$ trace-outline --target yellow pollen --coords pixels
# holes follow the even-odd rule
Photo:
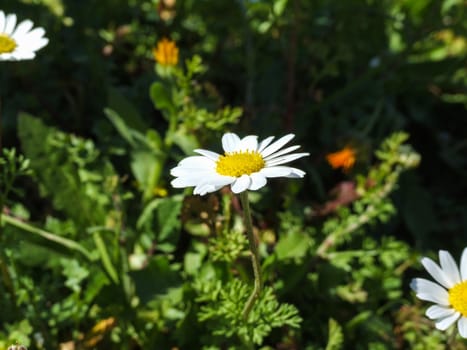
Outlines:
[[[13,52],[17,46],[16,42],[9,36],[5,34],[1,33],[0,34],[0,54],[9,53]]]
[[[449,301],[454,309],[462,314],[462,316],[467,317],[467,280],[457,284],[453,287],[449,289],[448,294],[449,292]]]
[[[217,173],[227,176],[239,177],[245,174],[249,175],[260,170],[265,167],[265,162],[260,153],[253,151],[247,151],[245,152],[241,152],[227,153],[224,155],[219,157],[216,164],[216,169]]]

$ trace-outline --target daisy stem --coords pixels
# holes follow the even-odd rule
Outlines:
[[[254,304],[258,298],[261,292],[262,288],[262,283],[259,254],[258,247],[255,240],[252,223],[251,214],[248,197],[248,191],[244,191],[240,193],[240,198],[243,210],[243,213],[246,230],[249,243],[249,247],[251,255],[251,259],[254,275],[254,288],[252,293],[248,299],[243,309],[242,314],[244,320],[247,320],[249,314]]]
[[[454,349],[454,346],[456,339],[457,332],[456,327],[452,327],[451,333],[448,338],[447,343],[447,347],[445,347],[449,350]]]

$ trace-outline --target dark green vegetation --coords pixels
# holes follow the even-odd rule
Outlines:
[[[411,276],[427,276],[419,268],[418,258],[446,248],[458,259],[467,239],[467,126],[466,9],[464,0],[150,0],[1,0],[1,9],[45,28],[50,42],[33,61],[0,62],[0,106],[3,148],[0,163],[0,206],[3,210],[0,233],[0,350],[16,342],[34,349],[141,349],[444,349],[449,333],[438,332],[423,315],[428,304],[417,301],[407,286]],[[265,290],[245,323],[240,314],[253,285],[238,197],[225,190],[200,198],[170,187],[170,169],[197,146],[220,151],[220,137],[229,129],[242,135],[281,136],[291,131],[309,156],[293,164],[307,173],[303,180],[272,179],[263,190],[250,193],[254,227],[260,246]],[[162,37],[174,39],[181,53],[177,69],[156,68],[151,50]],[[349,171],[334,170],[326,163],[326,155],[350,144],[357,152],[357,164]],[[452,348],[465,348],[460,337]]]

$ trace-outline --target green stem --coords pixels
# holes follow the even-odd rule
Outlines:
[[[7,257],[3,249],[1,249],[0,254],[0,273],[2,277],[3,281],[3,282],[10,293],[12,297],[12,298],[16,303],[16,295],[15,288],[11,274],[8,267],[7,261]]]
[[[348,220],[344,223],[335,231],[328,236],[325,239],[316,250],[316,255],[322,258],[326,258],[328,250],[336,245],[336,242],[341,242],[343,237],[347,236],[369,222],[370,222],[378,216],[379,212],[378,206],[374,203],[379,203],[390,194],[396,185],[401,169],[395,169],[387,181],[378,192],[371,195],[372,200],[370,202],[374,204],[369,205],[365,208],[364,212],[360,214],[356,220]]]
[[[90,253],[82,246],[78,243],[72,240],[67,239],[46,231],[40,229],[26,223],[18,219],[11,216],[0,213],[0,222],[2,219],[4,223],[9,224],[16,227],[28,232],[41,236],[41,237],[65,247],[71,250],[79,251],[82,254],[89,260],[92,261],[93,259]]]
[[[1,95],[0,97],[0,156],[1,156],[3,152],[2,151],[2,132],[3,134],[2,125],[2,110]]]
[[[106,245],[104,241],[101,236],[102,232],[96,231],[93,235],[94,242],[99,252],[100,257],[104,268],[107,273],[111,279],[113,283],[117,284],[119,283],[118,274],[116,270],[108,253]]]
[[[258,298],[262,290],[262,281],[261,274],[259,253],[258,249],[253,232],[253,228],[252,223],[251,214],[248,197],[248,193],[249,192],[245,191],[240,194],[240,198],[243,210],[243,214],[244,218],[251,256],[251,260],[254,274],[254,288],[252,293],[248,299],[243,309],[242,314],[244,320],[247,320],[249,314],[254,304]]]
[[[446,349],[450,350],[455,348],[454,347],[456,342],[456,339],[457,331],[456,327],[452,327],[451,332],[449,335],[446,346]]]

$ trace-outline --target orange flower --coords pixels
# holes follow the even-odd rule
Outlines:
[[[157,43],[157,47],[152,49],[154,58],[158,63],[164,66],[175,66],[178,62],[178,58],[179,50],[176,45],[174,41],[169,40],[164,38]]]
[[[353,166],[356,160],[356,152],[351,146],[347,146],[342,149],[336,152],[328,154],[326,158],[328,162],[334,169],[341,168],[345,171],[350,170]]]

